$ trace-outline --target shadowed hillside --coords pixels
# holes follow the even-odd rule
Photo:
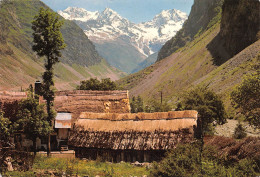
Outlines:
[[[221,19],[221,7],[223,3],[224,0],[194,0],[194,3],[191,10],[188,20],[186,20],[181,30],[177,32],[177,33],[171,40],[167,41],[165,45],[164,44],[158,54],[158,58],[157,61],[161,60],[168,56],[169,56],[174,52],[180,48],[184,46],[189,42],[191,41],[203,32],[204,32]]]
[[[28,87],[28,85],[41,77],[41,73],[44,71],[43,64],[43,59],[39,59],[32,50],[32,33],[31,24],[33,17],[37,14],[40,7],[48,7],[39,0],[29,1],[31,0],[17,0],[13,1],[5,0],[0,4],[1,8],[0,9],[0,58],[1,62],[0,64],[1,84],[0,89],[17,89],[21,87]],[[106,61],[100,57],[91,41],[87,37],[81,29],[73,22],[64,20],[64,24],[61,30],[64,38],[64,40],[67,45],[66,49],[62,51],[63,56],[60,63],[55,68],[55,75],[58,89],[66,89],[73,88],[81,80],[91,77],[112,77],[114,80],[119,78],[122,73],[108,65]]]
[[[260,4],[259,0],[225,0],[225,3],[223,5],[223,9],[221,23],[221,28],[220,35],[224,40],[224,45],[231,55],[233,56],[238,53],[245,48],[259,39],[260,39]]]

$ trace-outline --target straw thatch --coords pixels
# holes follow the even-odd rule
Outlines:
[[[92,119],[111,120],[159,120],[163,119],[167,120],[172,119],[179,119],[177,118],[183,119],[187,119],[191,118],[192,119],[196,119],[198,114],[198,112],[194,110],[187,110],[185,111],[175,111],[165,112],[145,113],[100,113],[86,112],[82,112],[80,115],[80,119]]]
[[[58,112],[71,112],[73,120],[79,117],[80,113],[83,112],[107,113],[129,113],[130,111],[130,106],[129,102],[128,91],[100,91],[80,90],[76,90],[72,91],[60,91],[55,93],[55,99],[54,103],[55,109]]]
[[[126,114],[82,113],[80,118],[75,123],[74,128],[70,131],[69,143],[71,146],[89,148],[99,148],[117,150],[124,150],[128,149],[141,150],[166,150],[175,147],[178,142],[187,142],[191,140],[193,136],[193,126],[196,126],[197,116],[197,111],[177,111],[175,112],[153,113]],[[139,117],[137,120],[136,116]]]
[[[18,107],[18,102],[23,99],[26,99],[27,97],[27,93],[25,92],[16,92],[0,91],[0,110],[4,111],[5,115],[3,116],[10,118],[11,120],[14,116],[15,118],[16,111]]]
[[[178,143],[183,142],[181,143],[189,142],[193,137],[193,133],[191,128],[187,128],[175,131],[166,131],[160,130],[152,132],[148,131],[112,131],[114,132],[96,131],[86,130],[81,127],[76,127],[70,132],[70,136],[68,142],[69,145],[80,148],[96,148],[118,150],[165,150],[174,148]]]
[[[141,131],[139,132],[145,131],[152,132],[157,130],[168,131],[175,131],[184,128],[188,128],[193,126],[196,125],[196,119],[195,119],[189,118],[191,119],[181,119],[161,120],[149,120],[133,121],[135,120],[119,121],[101,120],[81,119],[77,120],[75,124],[77,126],[82,126],[85,130],[98,131],[110,132],[117,131]]]
[[[0,91],[0,101],[1,103],[8,102],[19,101],[19,100],[27,98],[27,93],[25,92],[14,92],[4,91]]]

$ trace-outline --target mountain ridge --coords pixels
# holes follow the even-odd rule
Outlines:
[[[85,29],[83,29],[86,34],[89,38],[95,42],[101,42],[96,39],[103,40],[112,40],[118,37],[123,35],[130,36],[132,40],[137,37],[139,39],[144,38],[143,42],[162,41],[169,39],[169,35],[172,36],[180,27],[183,24],[187,17],[185,13],[175,9],[165,10],[161,11],[161,13],[157,14],[153,19],[149,21],[136,24],[132,22],[125,18],[121,17],[118,13],[111,9],[107,7],[103,12],[94,11],[96,12],[87,11],[86,9],[74,7],[69,7],[63,11],[58,11],[58,13],[66,19],[85,22],[91,21],[85,25]],[[136,42],[135,46],[139,49],[141,53],[147,56],[154,53],[154,51],[147,52],[136,44],[141,42]],[[178,26],[173,29],[165,28],[166,25]],[[104,36],[99,35],[98,32],[103,32]],[[146,29],[148,28],[157,28],[155,29]],[[104,31],[106,27],[108,31]],[[110,25],[108,27],[104,25]],[[151,36],[147,35],[153,35]]]
[[[138,66],[137,64],[142,62],[146,58],[150,55],[157,52],[163,44],[175,34],[179,30],[186,19],[187,15],[183,12],[174,9],[168,10],[164,10],[159,14],[158,14],[150,21],[137,24],[131,22],[125,18],[121,17],[118,13],[108,8],[101,12],[91,12],[81,8],[69,7],[63,11],[58,11],[58,13],[67,19],[75,21],[84,31],[91,41],[92,40],[97,47],[98,52],[103,53],[112,53],[117,55],[113,58],[109,55],[102,55],[102,57],[106,58],[110,64],[125,71],[129,73],[133,70]],[[124,58],[122,54],[127,53],[126,49],[121,49],[122,51],[113,49],[110,45],[123,42],[125,46],[128,46],[136,49],[135,53],[134,51]],[[127,65],[120,66],[114,63],[118,62],[123,63],[119,61],[121,60],[125,61],[135,57],[136,59],[131,68]],[[118,46],[116,47],[120,49],[122,47]],[[106,52],[103,52],[105,48]]]

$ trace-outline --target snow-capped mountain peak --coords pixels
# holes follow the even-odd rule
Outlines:
[[[116,12],[109,8],[104,8],[106,9],[102,12],[103,14],[112,15],[113,14],[118,15],[117,12]]]
[[[98,11],[90,12],[92,11],[87,11],[87,10],[83,8],[73,7],[69,7],[63,11],[58,11],[58,13],[66,19],[70,20],[74,20],[86,22],[90,20],[96,20],[98,18],[99,14],[99,12]]]
[[[118,13],[109,8],[106,8],[103,12],[99,13],[99,15],[98,20],[103,21],[110,22],[114,22],[112,21],[118,20],[120,21],[124,19],[125,20],[127,19],[122,18]]]
[[[177,31],[181,28],[184,22],[187,18],[187,14],[176,9],[164,10],[162,11],[151,20],[150,21],[138,24],[134,24],[125,18],[121,17],[118,13],[111,9],[107,8],[101,12],[91,12],[82,8],[70,7],[62,11],[57,12],[66,19],[73,20],[81,26],[85,32],[88,37],[93,41],[99,43],[106,41],[119,39],[128,41],[141,53],[146,56],[150,55],[158,51],[163,44],[168,40],[175,35]]]

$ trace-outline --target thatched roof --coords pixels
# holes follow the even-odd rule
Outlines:
[[[187,128],[175,131],[160,131],[148,132],[144,131],[140,132],[134,131],[123,131],[125,132],[119,131],[108,132],[100,131],[91,131],[85,130],[79,127],[77,127],[71,131],[68,142],[69,145],[80,148],[97,148],[117,150],[124,150],[128,149],[137,150],[165,150],[174,148],[179,143],[186,143],[190,142],[193,138],[193,131],[191,128]]]
[[[0,91],[0,102],[10,102],[17,101],[22,99],[27,98],[27,93],[25,92],[14,92],[4,91]]]
[[[80,113],[83,112],[109,113],[129,113],[130,111],[130,106],[129,102],[128,91],[101,91],[81,90],[76,90],[72,91],[61,91],[55,92],[55,100],[54,102],[55,110],[59,112],[70,112],[72,113],[72,117],[74,120],[79,117]]]
[[[69,140],[69,144],[76,147],[98,148],[121,149],[134,149],[138,150],[159,149],[169,149],[175,147],[177,142],[184,142],[190,140],[193,136],[193,126],[196,126],[197,116],[197,111],[178,111],[174,112],[154,113],[122,114],[110,114],[88,113],[82,113],[76,122],[70,134]]]
[[[113,120],[159,120],[166,119],[164,120],[175,119],[179,119],[177,118],[183,119],[187,119],[191,118],[192,119],[196,119],[198,114],[198,112],[194,110],[188,110],[184,111],[175,111],[165,112],[145,113],[103,113],[83,112],[80,115],[80,119],[90,119]]]
[[[196,124],[197,116],[197,111],[190,110],[192,111],[179,111],[151,113],[141,113],[133,114],[129,113],[123,114],[99,113],[81,113],[79,118],[75,123],[76,126],[82,126],[85,130],[100,131],[110,132],[113,131],[148,131],[152,132],[157,130],[170,131],[175,131],[183,128],[187,128],[191,127]]]
[[[15,116],[13,115],[16,109],[17,109],[18,103],[20,100],[28,98],[27,97],[27,93],[25,92],[14,92],[4,91],[0,91],[0,109],[4,111],[6,117],[11,118]]]

